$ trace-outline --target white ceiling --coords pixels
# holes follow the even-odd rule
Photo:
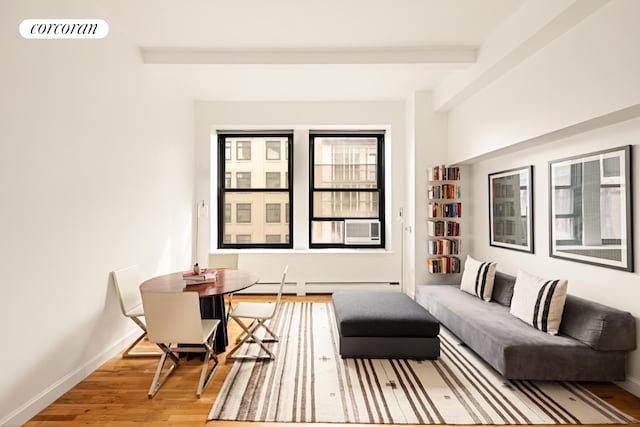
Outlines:
[[[100,4],[113,31],[118,31],[142,50],[167,51],[166,59],[157,63],[146,62],[145,69],[153,81],[181,91],[193,99],[242,101],[344,100],[404,99],[414,91],[433,89],[448,73],[472,65],[470,61],[424,60],[415,55],[414,62],[397,59],[392,53],[414,48],[425,50],[433,48],[448,49],[479,48],[485,39],[519,7],[523,0],[227,0],[102,0]],[[207,61],[184,61],[179,53],[195,51],[202,52],[230,52],[243,60]],[[329,59],[346,50],[355,54],[370,53],[376,64],[345,60],[343,55],[333,63]],[[288,63],[272,53],[290,50],[307,54],[304,63]],[[271,54],[276,59],[262,61]]]

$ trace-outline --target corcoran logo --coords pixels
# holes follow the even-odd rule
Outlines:
[[[19,26],[19,31],[23,38],[30,39],[101,39],[107,36],[109,29],[107,22],[101,19],[24,19]]]

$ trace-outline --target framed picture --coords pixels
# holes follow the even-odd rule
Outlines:
[[[550,256],[580,262],[633,272],[632,228],[631,145],[606,150],[549,162]]]
[[[533,165],[517,168],[489,174],[489,200],[490,244],[492,246],[532,253],[534,252],[533,237]]]

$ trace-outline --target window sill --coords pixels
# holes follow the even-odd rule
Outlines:
[[[317,249],[302,248],[300,249],[263,249],[217,249],[214,254],[392,254],[396,251],[382,248],[355,248],[351,249],[343,248]]]

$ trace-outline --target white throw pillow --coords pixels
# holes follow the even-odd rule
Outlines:
[[[488,302],[491,300],[496,268],[497,263],[491,262],[484,262],[476,260],[470,256],[467,256],[460,286],[461,290],[476,296]]]
[[[523,271],[519,269],[514,286],[514,292],[510,308],[510,313],[537,329],[555,336],[558,332],[562,317],[566,296],[568,283],[567,280],[546,280]]]

